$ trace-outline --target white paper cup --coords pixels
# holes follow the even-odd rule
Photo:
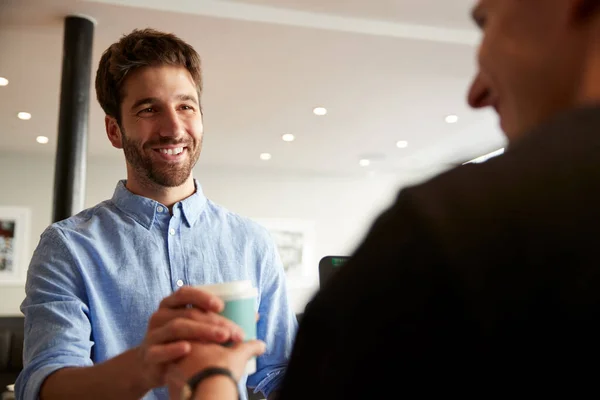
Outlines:
[[[241,327],[244,332],[244,341],[255,340],[257,337],[257,323],[256,319],[258,290],[252,286],[252,281],[246,280],[244,281],[235,281],[218,284],[197,286],[197,288],[213,294],[222,299],[225,304],[224,310],[220,314],[229,319]],[[254,357],[246,364],[245,374],[249,375],[256,372],[256,358]]]

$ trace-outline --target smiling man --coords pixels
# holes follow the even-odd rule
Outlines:
[[[302,321],[279,400],[334,399],[389,399],[450,397],[483,398],[556,395],[559,388],[567,388],[570,397],[584,387],[596,390],[595,370],[589,364],[600,359],[600,37],[600,0],[481,0],[472,14],[484,33],[479,52],[479,69],[468,98],[474,108],[494,106],[511,145],[506,153],[483,164],[462,166],[423,184],[402,190],[395,204],[378,219],[359,249],[308,305]],[[222,376],[198,379],[204,369],[214,365],[230,369],[236,377],[247,358],[263,350],[258,342],[225,349],[212,345],[194,344],[192,352],[176,365],[183,377],[171,380],[172,393],[196,386],[194,400],[212,399],[214,391],[221,390],[223,400],[236,398],[231,381]]]
[[[97,98],[105,113],[106,132],[112,145],[124,152],[128,178],[118,183],[112,198],[71,218],[52,225],[43,234],[29,267],[25,298],[21,308],[25,316],[24,369],[16,384],[17,399],[164,399],[168,397],[165,385],[167,367],[191,351],[190,343],[195,341],[217,343],[240,342],[244,336],[239,328],[218,315],[223,306],[220,300],[190,286],[249,279],[258,288],[260,318],[256,335],[268,345],[263,355],[257,359],[257,373],[240,381],[242,397],[246,397],[245,385],[271,397],[280,385],[296,330],[296,320],[288,302],[283,268],[268,232],[250,221],[228,211],[207,199],[191,173],[202,150],[203,126],[201,102],[202,85],[200,59],[193,48],[175,36],[151,30],[138,30],[126,36],[106,50],[101,59],[96,78]]]

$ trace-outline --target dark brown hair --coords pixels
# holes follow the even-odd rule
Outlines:
[[[150,29],[135,30],[110,46],[102,55],[97,72],[95,83],[97,98],[106,115],[114,117],[120,124],[121,116],[120,110],[123,94],[122,89],[123,83],[128,74],[141,67],[150,66],[172,65],[185,67],[189,72],[197,87],[198,96],[200,97],[202,89],[201,62],[198,53],[188,44],[173,34],[165,33]]]

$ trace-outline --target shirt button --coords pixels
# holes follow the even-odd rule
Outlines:
[[[157,212],[162,213],[164,210],[165,209],[161,206],[158,206],[157,208]]]
[[[184,283],[182,280],[178,280],[176,283],[178,287],[182,287]]]
[[[176,229],[172,228],[169,230],[169,234],[173,236],[175,235],[175,230]]]

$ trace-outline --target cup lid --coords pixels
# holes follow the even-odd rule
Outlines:
[[[220,297],[243,296],[255,296],[257,293],[257,289],[252,286],[252,281],[248,280],[242,280],[240,281],[235,281],[209,285],[198,286],[199,289],[207,291],[215,295]]]

